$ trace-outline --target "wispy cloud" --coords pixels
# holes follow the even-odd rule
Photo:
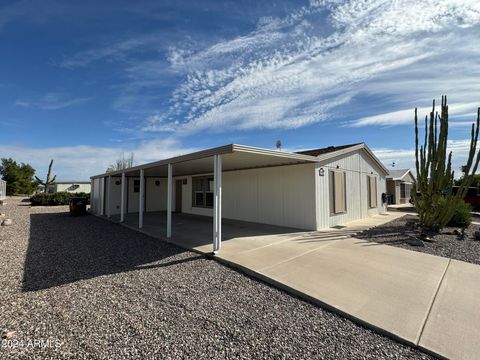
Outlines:
[[[405,125],[407,124],[412,125],[414,124],[414,109],[407,109],[380,114],[361,118],[353,121],[348,125],[355,127],[370,126],[382,126]],[[451,121],[449,126],[470,126],[476,118],[476,111],[480,103],[475,103],[457,103],[449,106],[449,120],[460,118],[471,117],[473,121],[467,122],[469,121]],[[433,107],[423,107],[417,109],[419,122],[422,125],[424,117],[430,113]],[[436,111],[440,111],[439,107],[437,106]]]
[[[223,40],[205,48],[192,47],[189,39],[185,45],[170,46],[165,61],[142,61],[128,68],[128,96],[135,97],[163,84],[167,75],[183,79],[174,89],[168,103],[168,109],[158,121],[161,129],[168,123],[180,134],[188,134],[205,129],[213,129],[217,131],[268,128],[296,128],[330,119],[361,114],[362,118],[354,122],[353,126],[405,124],[409,121],[406,116],[418,103],[425,104],[439,94],[452,93],[461,100],[458,107],[469,106],[476,101],[480,85],[466,69],[477,69],[479,64],[480,49],[475,45],[480,27],[480,2],[473,0],[448,0],[432,1],[399,0],[393,1],[376,0],[368,1],[353,0],[349,1],[313,1],[282,18],[263,17],[254,31],[232,39]],[[345,106],[361,95],[389,99],[390,110],[382,109],[383,115],[363,107],[349,108]],[[148,119],[142,131],[158,131],[153,120]],[[391,116],[390,121],[385,120],[385,115]]]
[[[26,99],[17,99],[14,105],[20,107],[31,108],[35,108],[45,110],[56,110],[61,109],[75,105],[82,104],[92,99],[88,97],[72,97],[62,93],[52,92],[46,94],[39,98],[34,100]]]

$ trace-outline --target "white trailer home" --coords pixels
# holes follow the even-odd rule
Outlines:
[[[386,208],[382,202],[382,193],[386,193],[386,177],[388,171],[364,143],[292,153],[233,144],[180,156],[92,177],[91,212],[96,215],[116,218],[123,223],[128,215],[136,217],[138,227],[143,229],[145,216],[150,213],[156,213],[156,219],[160,219],[157,227],[164,223],[165,237],[172,238],[172,223],[181,215],[213,218],[213,250],[219,251],[222,237],[222,220],[232,220],[244,222],[245,227],[253,223],[308,230],[317,230],[342,224],[346,222],[385,212]]]
[[[91,193],[91,181],[55,181],[53,184],[49,185],[47,192],[50,193],[64,192],[77,193]]]

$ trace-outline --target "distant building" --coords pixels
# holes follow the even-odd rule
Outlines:
[[[404,204],[409,202],[411,193],[415,179],[414,174],[408,169],[399,169],[397,170],[390,170],[389,174],[386,178],[387,192],[388,195],[391,195],[391,204]]]
[[[6,198],[6,181],[2,180],[0,180],[0,200],[2,200]]]
[[[57,181],[49,186],[47,190],[48,193],[66,192],[75,193],[91,193],[91,181]]]

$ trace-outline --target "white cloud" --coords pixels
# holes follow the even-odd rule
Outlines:
[[[139,146],[120,148],[115,147],[75,146],[63,147],[35,148],[26,146],[0,145],[0,154],[4,157],[10,157],[19,162],[29,163],[37,170],[36,175],[42,178],[45,176],[50,159],[54,159],[53,173],[57,175],[57,180],[88,180],[91,175],[102,173],[121,156],[122,152],[128,153],[134,152],[135,165],[172,157],[198,150],[194,148],[183,148],[174,138],[166,138],[159,140],[153,140],[142,142]]]
[[[374,148],[372,150],[377,157],[390,169],[392,169],[391,164],[395,162],[395,169],[409,168],[415,171],[415,149]],[[460,167],[466,164],[470,147],[470,139],[462,139],[460,140],[448,140],[447,151],[448,152],[452,151],[452,168],[455,172],[455,177],[458,178],[461,174]],[[477,152],[479,150],[477,146]]]
[[[88,97],[79,97],[75,98],[63,93],[51,92],[35,100],[18,99],[14,105],[20,107],[31,108],[35,108],[45,110],[56,110],[87,102],[92,99]]]
[[[226,130],[262,128],[295,128],[322,121],[337,113],[345,113],[339,106],[347,104],[355,95],[373,95],[391,98],[394,110],[379,116],[367,116],[355,122],[355,126],[404,124],[410,121],[412,108],[446,92],[453,93],[461,100],[456,108],[473,105],[480,86],[465,69],[476,68],[480,50],[476,45],[480,23],[480,1],[464,0],[417,1],[413,0],[378,1],[346,1],[318,1],[297,10],[283,18],[263,18],[255,31],[233,39],[222,41],[199,51],[177,47],[171,49],[169,59],[172,70],[185,72],[185,81],[174,90],[167,119],[178,119],[179,113],[186,119],[178,129],[182,134],[205,129]]]
[[[354,127],[358,127],[376,125],[386,126],[414,124],[414,109],[405,109],[403,110],[395,111],[372,116],[364,117],[351,122],[350,125]],[[472,117],[472,122],[465,121],[461,122],[449,121],[450,126],[470,126],[476,119],[476,114],[479,103],[475,103],[457,103],[449,106],[449,120],[453,120],[459,117]],[[422,107],[417,110],[418,114],[419,124],[423,124],[424,117],[430,113],[433,107]],[[440,111],[439,102],[437,101],[436,111]]]

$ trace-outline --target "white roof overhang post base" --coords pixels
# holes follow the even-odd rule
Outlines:
[[[214,190],[213,229],[213,250],[214,254],[218,253],[221,248],[221,225],[222,211],[221,207],[222,199],[222,155],[214,155]]]
[[[124,222],[125,206],[125,174],[123,171],[121,179],[121,195],[120,214],[120,222]]]
[[[172,234],[172,202],[173,180],[173,173],[172,164],[170,163],[167,165],[168,169],[167,191],[167,228],[166,232],[167,238],[171,238]]]
[[[108,218],[112,217],[111,216],[110,202],[111,200],[111,180],[112,178],[109,174],[108,178],[107,187],[107,194],[106,209],[106,213]]]
[[[144,168],[140,169],[140,184],[139,203],[139,224],[138,226],[140,229],[143,228],[143,224],[144,218],[143,219],[144,211],[144,199],[145,191],[144,172]]]

